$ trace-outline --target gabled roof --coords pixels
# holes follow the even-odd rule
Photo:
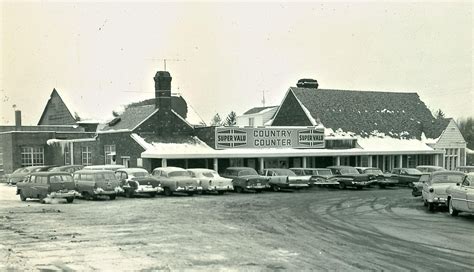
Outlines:
[[[54,87],[53,90],[44,109],[38,122],[38,125],[68,125],[75,124],[76,120],[64,101]],[[54,115],[57,117],[55,120],[51,121],[45,118],[49,115]],[[53,100],[59,101],[53,105]]]
[[[270,109],[276,108],[278,106],[269,106],[265,107],[255,107],[243,113],[243,115],[247,115],[259,113],[265,110]]]
[[[345,131],[350,131],[362,136],[368,136],[375,131],[394,137],[405,137],[410,138],[417,137],[419,140],[423,131],[428,138],[437,138],[445,128],[450,120],[442,119],[440,120],[433,117],[430,111],[420,99],[417,93],[384,92],[376,91],[361,91],[318,89],[314,89],[291,87],[288,92],[287,96],[292,93],[296,98],[308,111],[312,118],[319,120],[327,127],[336,130],[340,128]]]
[[[123,130],[132,130],[138,125],[150,116],[156,111],[155,104],[150,105],[136,106],[131,106],[126,108],[123,113],[107,124],[101,129],[102,131]]]

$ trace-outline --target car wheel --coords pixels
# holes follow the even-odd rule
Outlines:
[[[26,201],[27,199],[27,197],[22,193],[24,192],[20,191],[20,197],[21,201]]]
[[[431,213],[432,212],[435,210],[435,206],[434,203],[428,203],[428,209]]]
[[[156,195],[156,193],[151,193],[149,194],[151,198],[154,198]]]
[[[115,200],[116,199],[116,195],[114,194],[110,195],[109,196],[110,201],[111,200]]]
[[[74,199],[74,197],[67,197],[66,199],[67,203],[72,203]]]
[[[242,187],[237,186],[236,188],[235,186],[235,191],[238,193],[242,193],[243,191]]]
[[[339,189],[346,189],[346,184],[342,182],[340,182],[339,185]]]
[[[456,216],[458,215],[458,211],[454,209],[452,202],[452,200],[450,199],[448,199],[448,206],[449,214],[452,216]]]
[[[224,195],[225,193],[225,191],[218,191],[219,196],[220,195]]]
[[[273,191],[276,192],[280,191],[281,189],[279,186],[275,185],[273,186],[272,187]]]
[[[172,194],[171,190],[167,187],[165,187],[164,190],[164,194],[167,196],[171,196]]]
[[[126,193],[126,197],[131,198],[135,197],[134,196],[134,194],[133,190],[127,190]]]

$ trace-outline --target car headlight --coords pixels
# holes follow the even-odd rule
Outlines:
[[[430,193],[433,193],[434,191],[433,187],[432,189],[431,187],[429,190]]]

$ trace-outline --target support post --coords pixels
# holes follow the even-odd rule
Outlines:
[[[167,159],[163,158],[161,161],[161,166],[163,167],[167,167]]]
[[[258,159],[259,163],[259,169],[260,173],[263,173],[264,165],[264,158],[260,158]]]
[[[398,162],[399,168],[402,168],[403,166],[403,155],[399,155],[398,158]]]
[[[218,172],[218,159],[217,158],[213,158],[213,167],[216,172]]]
[[[371,155],[369,155],[368,158],[368,167],[372,167],[373,162],[372,161],[373,156]]]
[[[336,156],[336,166],[340,166],[340,156]]]
[[[307,157],[303,157],[302,160],[302,166],[303,168],[307,168]]]

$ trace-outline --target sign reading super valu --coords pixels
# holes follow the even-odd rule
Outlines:
[[[216,149],[241,148],[324,148],[324,128],[308,127],[266,127],[262,128],[244,127],[217,127],[215,131],[215,145]]]

